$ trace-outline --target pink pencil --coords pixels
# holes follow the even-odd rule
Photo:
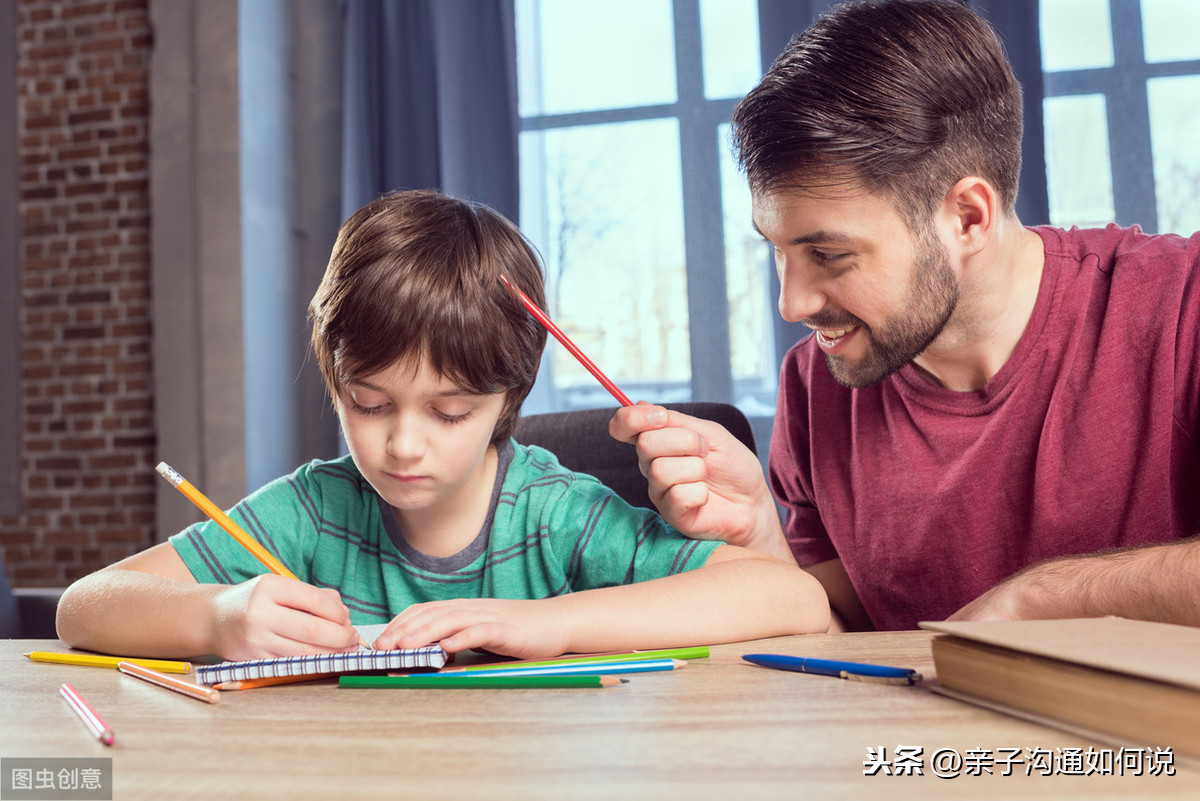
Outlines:
[[[107,746],[113,745],[115,741],[115,736],[111,729],[80,694],[69,684],[63,684],[60,689],[60,693],[93,735],[103,744]]]
[[[500,280],[519,297],[530,312],[554,337],[560,341],[577,360],[606,388],[621,405],[626,406],[634,405],[630,399],[590,360],[524,292],[509,281],[505,275],[500,274]]]

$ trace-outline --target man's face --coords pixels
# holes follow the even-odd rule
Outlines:
[[[785,191],[754,195],[754,226],[772,244],[781,286],[779,309],[784,319],[803,323],[816,331],[816,339],[836,380],[848,387],[866,387],[878,383],[917,357],[938,337],[956,308],[960,288],[948,252],[931,227],[914,237],[889,201],[861,191],[825,190],[818,196]]]

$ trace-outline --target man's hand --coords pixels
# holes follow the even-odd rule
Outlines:
[[[1039,570],[1040,564],[1021,572],[998,584],[957,611],[947,619],[952,621],[985,620],[993,621],[1067,617],[1071,615],[1055,614],[1055,605]]]
[[[756,455],[721,425],[644,403],[619,409],[610,422],[610,433],[615,439],[636,444],[640,470],[648,480],[650,497],[667,522],[689,537],[719,540],[794,561],[784,538],[775,506]]]

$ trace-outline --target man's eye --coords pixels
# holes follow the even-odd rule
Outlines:
[[[845,252],[831,252],[819,250],[813,250],[812,253],[815,260],[824,263],[831,263],[843,258],[847,255]]]

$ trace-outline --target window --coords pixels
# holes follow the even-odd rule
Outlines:
[[[1195,131],[1200,129],[1200,39],[1194,33],[1200,26],[1200,3],[1180,0],[1040,0],[1041,38],[1045,84],[1045,121],[1047,174],[1052,224],[1061,225],[1139,224],[1148,232],[1189,233],[1200,229],[1200,150],[1195,147]]]
[[[557,324],[632,398],[664,402],[698,399],[735,402],[751,415],[773,415],[777,381],[769,252],[751,229],[749,192],[734,166],[727,124],[736,101],[761,77],[756,0],[611,0],[598,4],[517,0],[521,181],[521,225],[546,262],[548,305]],[[551,340],[527,413],[611,405],[614,401],[566,351]]]
[[[804,329],[779,322],[770,254],[750,227],[750,198],[730,150],[728,121],[735,103],[761,77],[757,8],[755,0],[617,0],[590,4],[545,0],[516,0],[520,116],[521,120],[521,225],[546,260],[549,310],[561,327],[633,398],[666,402],[692,399],[732,401],[760,421],[773,415],[778,359]],[[1040,0],[1046,166],[1053,225],[1141,224],[1147,232],[1200,230],[1200,149],[1193,146],[1200,119],[1200,3],[1187,0]],[[526,412],[611,405],[613,399],[553,340]]]

